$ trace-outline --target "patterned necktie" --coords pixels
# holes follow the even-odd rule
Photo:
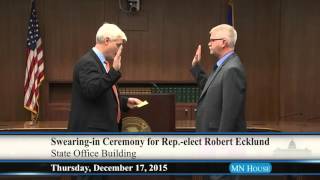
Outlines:
[[[114,86],[113,84],[112,89],[117,101],[117,123],[118,123],[120,122],[121,116],[120,103],[117,89],[115,85]],[[108,73],[110,69],[110,65],[108,61],[104,61],[106,70],[107,74]]]

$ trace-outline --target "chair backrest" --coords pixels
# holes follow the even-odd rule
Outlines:
[[[139,117],[130,116],[122,119],[122,132],[151,132],[151,128],[150,127],[146,121]]]

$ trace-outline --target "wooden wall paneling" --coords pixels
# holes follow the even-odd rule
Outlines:
[[[50,92],[47,98],[46,99],[47,105],[47,109],[45,117],[46,117],[45,120],[52,121],[65,121],[69,120],[70,106],[71,95],[72,85],[71,83],[61,83],[53,82],[48,85],[48,92]]]
[[[46,46],[45,50],[47,71],[46,70],[47,79],[51,81],[71,81],[72,79],[73,66],[83,54],[87,52],[89,48],[93,47],[95,43],[95,36],[97,29],[101,26],[104,21],[104,0],[93,0],[89,2],[85,0],[72,0],[68,1],[60,0],[45,0],[45,31]]]
[[[116,24],[118,24],[119,5],[119,4],[118,0],[106,0],[102,1],[104,2],[104,22]],[[99,28],[95,29],[98,30],[98,29]],[[102,21],[101,24],[102,26]]]
[[[281,27],[281,47],[280,60],[281,75],[280,81],[281,87],[280,91],[281,95],[281,116],[282,120],[299,120],[303,121],[316,120],[320,121],[320,93],[320,82],[319,73],[320,62],[317,57],[320,50],[319,44],[320,36],[318,32],[320,31],[320,23],[318,18],[320,14],[318,10],[320,6],[320,2],[312,0],[303,1],[293,0],[283,0],[281,6],[282,6]]]
[[[119,11],[119,26],[123,28],[126,33],[128,37],[128,42],[125,46],[123,53],[123,59],[122,70],[123,76],[121,80],[148,80],[146,81],[164,80],[161,73],[164,65],[163,62],[163,43],[164,39],[163,32],[163,20],[164,12],[163,12],[165,1],[149,0],[151,1],[141,1],[141,11],[135,14],[131,15],[127,15],[126,13]]]
[[[304,112],[303,109],[304,104],[302,104],[303,100],[303,89],[298,87],[303,85],[303,75],[300,70],[301,65],[308,63],[306,58],[307,54],[301,51],[301,45],[304,43],[307,36],[304,31],[303,25],[305,20],[304,15],[303,17],[300,10],[299,12],[300,7],[295,7],[288,4],[293,2],[282,1],[282,11],[281,22],[283,23],[281,27],[282,34],[281,39],[281,47],[286,49],[281,49],[280,54],[281,63],[280,64],[281,73],[280,80],[281,84],[280,88],[281,98],[281,120],[292,119],[297,120],[302,118]],[[304,36],[299,35],[300,33],[304,33]]]
[[[190,73],[191,63],[198,44],[202,44],[202,64],[204,64],[204,68],[208,71],[214,62],[213,57],[209,55],[208,44],[209,36],[209,32],[212,27],[220,23],[221,15],[222,11],[221,6],[221,0],[206,0],[198,1],[194,0],[188,1],[179,0],[173,1],[167,0],[164,12],[165,17],[164,22],[164,30],[163,35],[164,39],[163,60],[162,59],[164,65],[162,78],[172,81],[194,81]]]
[[[264,0],[260,1],[250,0],[242,0],[240,1],[234,1],[235,5],[235,17],[236,27],[238,34],[238,41],[236,47],[236,51],[239,55],[245,67],[247,79],[246,121],[262,121],[266,122],[271,121],[278,121],[279,117],[279,38],[280,22],[279,18],[280,14],[280,1],[274,0]]]
[[[24,82],[26,62],[26,46],[27,24],[29,16],[29,9],[30,5],[29,1],[18,1],[20,2],[9,0],[0,1],[0,14],[1,12],[0,20],[1,24],[0,33],[1,44],[0,42],[0,59],[1,63],[0,70],[0,75],[3,79],[0,91],[1,96],[0,107],[1,108],[0,117],[0,121],[14,121],[19,120],[24,121],[31,117],[29,112],[23,108],[24,94]]]

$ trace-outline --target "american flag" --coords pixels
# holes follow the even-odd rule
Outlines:
[[[39,105],[38,101],[39,95],[39,89],[40,85],[44,78],[44,62],[43,55],[42,42],[40,37],[39,26],[35,5],[35,1],[32,0],[32,4],[30,18],[28,23],[27,46],[27,63],[25,75],[24,90],[25,95],[24,98],[24,107],[35,114],[39,114]]]

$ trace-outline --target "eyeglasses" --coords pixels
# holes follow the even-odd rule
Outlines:
[[[225,40],[222,38],[218,38],[216,39],[210,39],[209,42],[213,42],[217,40]]]

